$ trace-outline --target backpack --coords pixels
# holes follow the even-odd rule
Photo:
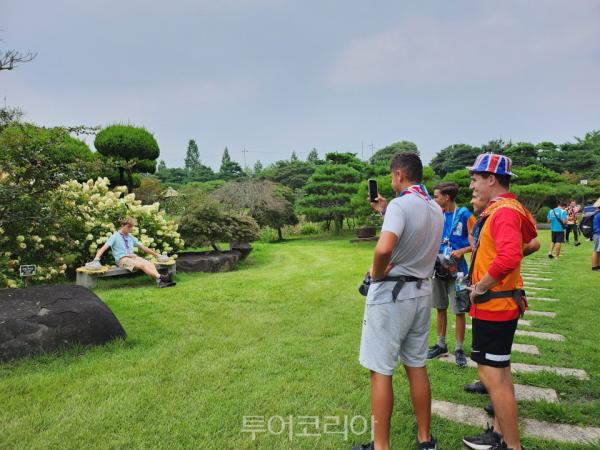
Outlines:
[[[590,239],[593,237],[593,222],[595,215],[599,213],[600,211],[597,211],[592,214],[584,216],[579,226],[580,230],[582,234],[585,238]]]

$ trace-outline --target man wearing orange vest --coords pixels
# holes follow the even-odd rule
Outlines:
[[[462,440],[468,447],[476,449],[504,449],[521,450],[518,423],[518,413],[510,367],[511,348],[519,317],[524,312],[526,305],[520,268],[522,257],[539,250],[535,220],[531,214],[508,189],[512,175],[510,158],[494,154],[481,154],[469,169],[471,174],[470,188],[473,192],[472,203],[476,213],[481,213],[473,231],[474,239],[474,251],[470,270],[473,337],[471,359],[478,364],[479,377],[490,396],[495,413],[495,429],[490,427],[480,436],[466,437]]]

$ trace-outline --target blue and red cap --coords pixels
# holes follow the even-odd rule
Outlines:
[[[473,166],[466,168],[472,172],[487,172],[499,175],[516,176],[512,171],[511,173],[512,161],[509,157],[502,155],[491,153],[485,153],[478,156]]]

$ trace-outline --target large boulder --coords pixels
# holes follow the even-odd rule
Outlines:
[[[57,285],[19,289],[0,289],[0,360],[6,360],[53,351],[73,344],[90,345],[100,345],[116,338],[125,337],[126,332],[110,309],[91,291],[84,287],[71,285]]]
[[[241,253],[237,251],[228,251],[226,252],[186,252],[178,254],[177,263],[177,272],[224,272],[233,270],[235,266],[241,257]]]

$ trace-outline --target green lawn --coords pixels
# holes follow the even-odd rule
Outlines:
[[[324,433],[324,416],[369,416],[369,376],[357,362],[364,301],[356,289],[371,260],[373,244],[350,244],[347,236],[338,239],[326,238],[299,239],[277,244],[256,244],[254,253],[234,272],[218,274],[180,274],[175,289],[157,289],[144,277],[100,283],[97,294],[110,306],[128,333],[127,340],[92,349],[74,349],[62,355],[36,358],[0,365],[0,448],[74,448],[343,449],[368,440],[368,433],[360,436]],[[531,317],[537,329],[567,335],[566,342],[515,339],[538,345],[541,357],[514,353],[513,361],[586,369],[590,376],[588,382],[546,374],[515,375],[516,382],[557,389],[562,401],[557,405],[524,402],[519,406],[523,417],[574,424],[600,426],[600,370],[598,313],[600,273],[590,272],[590,242],[577,248],[567,247],[560,262],[552,262],[552,296],[562,299],[559,303],[536,303],[534,308],[558,312],[557,318]],[[477,406],[486,404],[485,397],[465,394],[461,386],[477,377],[475,369],[461,369],[436,361],[429,365],[434,398]],[[259,433],[255,441],[242,430],[243,416],[291,416],[299,420],[301,416],[320,417],[320,437],[304,437]],[[404,372],[400,370],[395,378],[396,397],[393,424],[393,449],[413,449],[415,428]],[[433,417],[432,430],[442,449],[461,449],[460,437],[480,430]],[[527,449],[573,449],[581,447],[525,439]],[[450,323],[449,346],[455,347]],[[543,255],[549,232],[543,232]],[[294,425],[295,434],[307,426]],[[310,425],[307,432],[318,433]]]

